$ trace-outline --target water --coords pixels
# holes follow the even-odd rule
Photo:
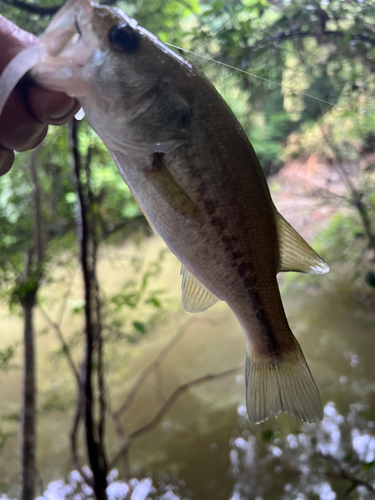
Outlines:
[[[295,285],[288,287],[282,294],[290,324],[301,344],[322,396],[325,412],[324,420],[318,424],[300,424],[286,414],[254,427],[246,419],[243,368],[224,378],[210,381],[186,391],[152,430],[134,439],[129,456],[132,480],[129,485],[124,482],[122,462],[116,463],[110,475],[109,497],[113,500],[121,500],[131,487],[133,500],[176,500],[315,499],[328,500],[341,499],[352,485],[356,485],[348,498],[375,498],[370,488],[375,486],[375,372],[375,312],[349,294],[339,292],[333,275],[323,288],[316,288],[324,277],[312,278],[311,285],[302,289]],[[168,253],[161,274],[154,279],[152,287],[167,289],[162,299],[170,311],[144,340],[131,347],[121,340],[109,343],[106,354],[107,381],[112,409],[119,408],[140,372],[151,363],[183,324],[187,330],[156,371],[150,374],[122,421],[124,432],[128,434],[148,423],[175,389],[182,384],[208,373],[218,373],[236,366],[244,360],[245,348],[243,335],[237,322],[225,304],[219,304],[206,313],[193,317],[183,312],[179,304],[179,265]],[[74,407],[75,383],[65,361],[52,355],[60,345],[42,316],[38,314],[38,378],[39,382],[38,465],[45,500],[90,498],[90,490],[83,485],[77,472],[72,472],[68,438]],[[5,444],[0,454],[0,491],[15,499],[19,491],[17,475],[19,458],[17,435],[6,438],[7,433],[18,432],[13,418],[20,410],[20,370],[12,370],[0,377],[1,429]],[[134,255],[134,246],[130,243],[121,249],[109,247],[103,250],[100,271],[101,284],[108,295],[118,290],[126,279],[132,278],[130,255]],[[81,283],[78,275],[73,275],[69,305],[62,324],[63,333],[79,331],[82,317],[71,312],[80,297]],[[66,271],[56,270],[57,280],[42,293],[43,307],[55,318],[59,316],[58,300],[64,293],[60,280]],[[1,348],[15,341],[21,330],[20,318],[11,317],[3,310],[1,318],[2,331]],[[149,264],[163,245],[156,237],[145,241],[137,251]],[[108,418],[108,453],[112,458],[119,450],[119,438]],[[80,351],[78,347],[74,354],[78,363]]]

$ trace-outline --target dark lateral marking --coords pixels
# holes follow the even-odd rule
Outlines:
[[[248,270],[249,268],[248,264],[246,262],[243,262],[237,267],[237,271],[240,277],[243,278]]]
[[[203,199],[206,194],[208,189],[207,183],[203,182],[202,183],[201,182],[197,188],[197,192]]]
[[[214,215],[211,219],[211,223],[217,230],[218,234],[222,234],[226,228],[227,226],[227,222],[223,219],[219,217],[215,216]]]
[[[259,322],[264,333],[267,337],[272,348],[272,353],[274,354],[283,349],[280,345],[280,341],[277,338],[271,324],[270,320],[266,311],[264,308],[259,292],[254,289],[254,285],[256,284],[256,280],[251,284],[247,278],[243,278],[243,285],[246,290],[250,300],[253,306],[255,314]],[[242,264],[237,268],[240,275],[244,271],[245,267],[249,268],[249,265],[241,268]]]
[[[231,252],[233,255],[233,245],[232,238],[224,234],[221,236],[221,240],[224,244],[224,247],[226,251]]]
[[[272,351],[274,355],[283,351],[283,347],[274,332],[271,323],[267,314],[263,306],[259,293],[249,286],[247,289],[249,297],[253,305],[256,316],[261,326],[264,333],[269,340]]]
[[[203,199],[203,203],[205,207],[206,211],[208,215],[213,215],[216,211],[216,203],[213,201],[209,199]]]
[[[234,260],[238,260],[243,258],[243,254],[240,252],[233,251],[232,253],[232,257]]]

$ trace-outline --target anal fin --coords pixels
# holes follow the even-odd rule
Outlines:
[[[182,282],[181,286],[182,294],[182,304],[185,310],[185,311],[193,313],[203,312],[218,302],[220,300],[205,287],[182,265],[181,268]]]
[[[319,256],[297,232],[277,211],[276,213],[276,220],[278,233],[280,258],[279,271],[292,271],[303,272],[309,274],[324,274],[329,272],[329,267]]]

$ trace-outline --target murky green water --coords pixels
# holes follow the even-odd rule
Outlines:
[[[210,381],[190,389],[181,396],[156,427],[133,441],[130,454],[131,476],[145,479],[137,485],[133,500],[152,498],[167,500],[321,499],[328,500],[341,499],[353,483],[352,477],[360,481],[348,498],[375,498],[369,488],[375,485],[375,403],[375,312],[346,294],[336,291],[334,271],[329,284],[319,293],[312,286],[303,290],[290,288],[282,295],[291,326],[301,344],[322,396],[326,418],[319,424],[299,424],[286,414],[253,428],[246,420],[243,369],[223,379]],[[166,289],[163,300],[171,312],[143,341],[130,348],[122,341],[109,343],[106,356],[111,408],[119,408],[139,373],[153,360],[183,324],[187,327],[185,333],[157,370],[148,377],[129,410],[122,418],[125,433],[130,433],[148,423],[176,387],[198,377],[232,368],[243,361],[245,353],[244,338],[238,323],[225,304],[219,304],[206,313],[193,317],[183,312],[179,304],[179,266],[174,258],[168,254],[161,275],[156,278],[152,286]],[[42,317],[38,315],[38,358],[39,404],[38,467],[45,489],[51,481],[66,477],[72,469],[69,448],[69,433],[74,406],[75,383],[65,361],[52,355],[60,344]],[[130,244],[122,249],[104,248],[100,271],[102,285],[107,294],[115,292],[132,272],[129,255],[134,254],[134,247]],[[2,433],[18,431],[10,416],[20,412],[21,371],[13,370],[0,376],[1,426]],[[0,454],[0,490],[13,499],[18,495],[18,443],[16,435],[7,440]],[[64,293],[62,282],[58,279],[43,292],[43,306],[54,319],[59,316],[59,299]],[[1,315],[1,349],[18,338],[22,322],[3,311]],[[82,319],[68,308],[61,327],[65,334],[79,330]],[[136,251],[149,262],[161,247],[160,241],[152,237]],[[111,458],[118,452],[119,440],[108,420],[108,451]],[[77,274],[73,279],[69,305],[80,298],[81,280]],[[54,482],[46,499],[65,498]],[[113,499],[120,499],[121,483],[112,483]],[[122,467],[121,460],[117,465],[121,479]],[[55,275],[62,278],[65,273],[59,270]],[[314,276],[311,283],[319,283]]]

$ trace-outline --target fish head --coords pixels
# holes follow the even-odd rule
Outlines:
[[[110,138],[121,129],[122,138],[118,137],[116,142],[123,141],[124,129],[123,125],[132,122],[143,113],[146,108],[152,108],[151,101],[156,99],[159,83],[163,79],[165,94],[165,81],[172,72],[175,77],[177,67],[185,66],[188,71],[191,67],[186,61],[159,41],[156,37],[119,9],[98,4],[90,0],[69,0],[55,16],[39,40],[45,49],[46,55],[30,72],[37,83],[49,89],[61,91],[79,99],[91,125],[98,133],[109,148],[115,149],[114,141]],[[161,109],[155,112],[155,125],[154,136],[162,127],[159,118],[168,115]],[[173,108],[185,106],[177,95],[173,103]],[[136,146],[142,152],[155,147]],[[139,143],[138,131],[133,143]],[[168,141],[174,147],[179,141]],[[174,90],[168,90],[169,99]],[[159,143],[165,138],[161,137]]]
[[[171,64],[185,63],[183,59],[169,49],[154,36],[119,9],[101,5],[89,0],[69,0],[55,16],[39,40],[46,50],[47,56],[31,72],[37,83],[50,89],[62,91],[85,102],[88,96],[106,100],[113,110],[132,108],[146,92],[155,86],[157,82]]]

